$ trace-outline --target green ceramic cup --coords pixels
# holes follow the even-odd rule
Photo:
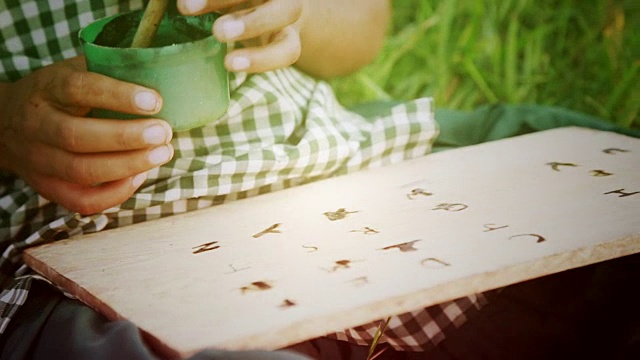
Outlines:
[[[175,15],[166,15],[160,25],[154,44],[148,48],[129,48],[142,14],[142,10],[104,18],[96,21],[81,30],[79,35],[83,50],[86,57],[88,70],[118,79],[152,88],[159,92],[163,98],[163,106],[161,112],[151,117],[163,119],[170,123],[174,131],[181,131],[204,125],[215,120],[225,113],[229,104],[229,86],[228,73],[224,66],[225,44],[218,42],[211,34],[212,24],[219,15],[211,14],[194,17]],[[140,117],[95,108],[91,116],[119,119],[131,119]]]

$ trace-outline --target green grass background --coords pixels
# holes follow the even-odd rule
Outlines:
[[[638,113],[640,106],[640,0],[393,0],[393,18],[385,48],[375,62],[355,74],[330,81],[339,99],[346,106],[374,100],[405,100],[428,96],[434,96],[436,107],[469,110],[484,104],[496,103],[553,105],[591,114],[625,127],[640,128]]]

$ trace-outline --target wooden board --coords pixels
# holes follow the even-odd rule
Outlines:
[[[27,250],[25,259],[30,266],[111,319],[129,318],[169,356],[186,357],[206,347],[230,349],[275,349],[346,328],[471,294],[640,251],[640,140],[612,133],[576,128],[562,128],[435,154],[390,166],[338,177],[186,214],[71,239]]]

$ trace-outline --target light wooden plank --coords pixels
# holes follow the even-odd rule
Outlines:
[[[390,166],[342,176],[181,215],[61,241],[28,250],[24,258],[30,266],[112,319],[126,318],[137,324],[167,355],[184,358],[206,347],[230,349],[276,349],[318,336],[459,297],[606,260],[640,252],[640,140],[618,134],[578,128],[562,128],[435,154]]]

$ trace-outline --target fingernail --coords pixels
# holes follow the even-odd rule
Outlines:
[[[231,60],[231,70],[234,71],[240,71],[245,70],[249,68],[251,64],[249,59],[247,57],[243,56],[234,56]]]
[[[148,155],[148,160],[154,165],[159,165],[164,163],[170,160],[172,155],[172,152],[169,146],[160,146],[150,151]]]
[[[199,12],[205,8],[207,1],[208,0],[186,0],[182,2],[184,9],[188,13],[190,14]]]
[[[147,178],[147,174],[146,172],[137,175],[133,177],[131,182],[133,187],[137,188],[141,186]]]
[[[140,91],[135,94],[134,99],[135,105],[141,110],[149,112],[156,110],[157,104],[158,106],[158,101],[154,93],[147,91]]]
[[[225,20],[222,24],[222,31],[226,41],[230,41],[233,40],[244,33],[245,29],[245,25],[243,21],[239,20],[234,20],[228,19],[230,20]]]
[[[152,145],[159,145],[167,143],[170,136],[165,128],[161,125],[156,124],[148,127],[143,131],[143,138],[146,143]]]

